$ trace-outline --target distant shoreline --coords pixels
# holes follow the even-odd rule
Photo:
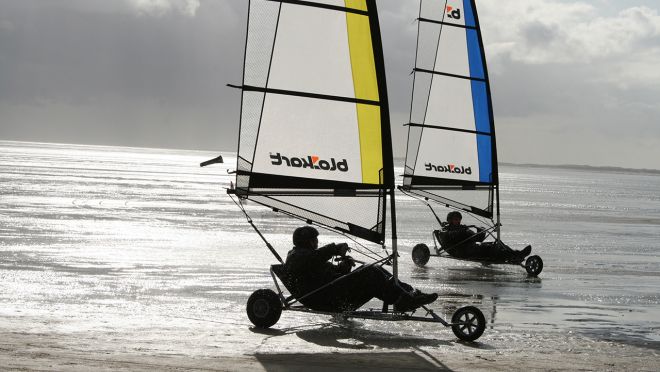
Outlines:
[[[599,166],[581,165],[569,164],[553,165],[535,164],[525,163],[521,164],[513,163],[500,163],[500,165],[518,167],[541,168],[556,168],[578,170],[584,170],[600,172],[609,172],[632,173],[640,174],[638,173],[660,175],[660,170],[655,169],[633,168],[629,168],[610,166]]]
[[[560,169],[583,170],[602,172],[610,172],[629,173],[642,174],[640,173],[649,174],[660,175],[660,169],[631,168],[627,168],[614,166],[596,166],[572,164],[544,164],[522,163],[518,163],[500,162],[499,165],[502,166],[525,167],[532,168],[551,168]],[[406,159],[402,157],[395,157],[394,159],[395,163],[402,166]]]

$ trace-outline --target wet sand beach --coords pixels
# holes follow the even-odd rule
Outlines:
[[[115,326],[120,320],[99,320],[105,325],[87,329],[78,326],[75,321],[66,322],[50,320],[45,317],[32,320],[15,316],[10,322],[3,314],[0,361],[3,370],[135,370],[288,371],[330,370],[367,371],[439,370],[456,371],[492,370],[499,371],[521,370],[602,371],[656,371],[658,367],[658,348],[647,343],[629,344],[558,332],[521,333],[514,331],[488,331],[477,343],[469,344],[457,342],[448,331],[440,333],[433,338],[416,335],[403,326],[388,332],[372,331],[369,324],[338,324],[319,319],[312,323],[297,319],[301,326],[285,320],[274,329],[263,331],[253,329],[245,322],[229,324],[218,321],[164,318],[156,320],[171,325],[158,327],[135,324],[132,330]],[[74,326],[76,331],[62,329]],[[100,318],[109,316],[99,313]]]
[[[197,164],[218,154],[186,151],[0,142],[0,180],[3,188],[0,209],[0,370],[215,370],[223,371],[428,370],[613,370],[657,371],[660,367],[660,258],[656,247],[660,217],[660,175],[506,166],[501,173],[505,240],[515,248],[531,243],[546,265],[539,278],[529,278],[521,267],[491,266],[432,258],[425,268],[414,267],[410,259],[410,248],[420,241],[429,244],[434,218],[416,200],[397,198],[401,278],[426,291],[441,294],[433,309],[448,319],[457,307],[472,305],[483,310],[489,326],[477,343],[458,343],[450,329],[426,323],[344,320],[315,315],[284,312],[279,322],[270,330],[255,330],[245,315],[246,298],[257,288],[274,288],[267,267],[276,262],[222,189],[232,180],[226,171],[236,161],[227,156],[227,165],[201,169]],[[249,203],[247,209],[282,256],[290,249],[290,233],[299,223]],[[346,239],[323,231],[320,244]]]

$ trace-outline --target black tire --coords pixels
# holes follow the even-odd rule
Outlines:
[[[415,245],[412,251],[412,259],[416,266],[420,267],[424,267],[429,260],[430,256],[430,250],[428,246],[423,243]]]
[[[540,274],[543,269],[543,262],[542,260],[539,256],[535,255],[527,258],[525,264],[525,268],[529,276],[537,277]]]
[[[273,291],[269,289],[261,289],[252,293],[248,300],[246,309],[248,317],[255,326],[259,328],[268,328],[277,323],[281,315],[282,309],[282,304],[278,295]]]
[[[452,330],[457,337],[461,340],[470,342],[479,338],[484,332],[486,324],[485,318],[482,312],[477,308],[473,306],[466,306],[457,310],[452,317]]]

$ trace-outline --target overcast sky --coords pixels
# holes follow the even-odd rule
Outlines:
[[[236,151],[240,92],[224,85],[241,81],[247,0],[0,0],[0,139]],[[491,79],[500,161],[520,163],[609,165],[636,168],[660,168],[660,0],[477,0]],[[409,104],[416,32],[417,0],[379,0],[396,153],[403,155]]]

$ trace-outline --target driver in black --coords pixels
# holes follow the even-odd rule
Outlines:
[[[355,310],[374,297],[379,299],[388,304],[394,304],[394,310],[400,312],[411,311],[419,307],[434,302],[438,297],[437,293],[426,294],[414,289],[408,284],[394,280],[391,274],[379,265],[361,266],[351,273],[351,268],[356,265],[351,257],[345,255],[349,248],[346,243],[331,244],[318,248],[318,232],[314,227],[304,226],[296,229],[293,234],[293,241],[294,247],[288,253],[285,265],[291,277],[292,292],[301,303],[314,310],[321,311],[336,312],[348,310]],[[341,279],[316,293],[300,300],[299,298],[339,278]],[[328,261],[335,256],[342,256],[341,262],[335,265]]]
[[[476,232],[471,230],[470,226],[461,225],[462,216],[460,212],[456,211],[452,211],[447,216],[447,222],[440,234],[441,239],[441,243],[449,255],[459,258],[478,259],[497,261],[520,262],[531,253],[531,244],[520,251],[514,250],[500,241],[490,242],[483,242],[486,236],[484,229],[475,226]]]

